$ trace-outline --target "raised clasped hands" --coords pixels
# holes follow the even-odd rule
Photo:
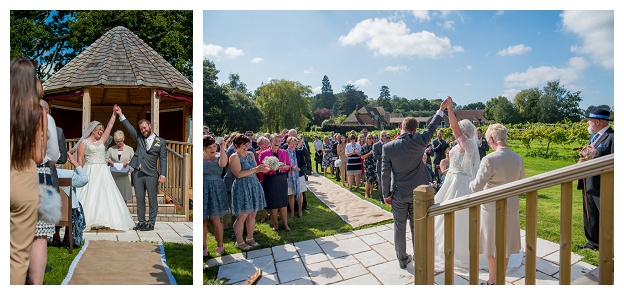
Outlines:
[[[113,106],[113,110],[114,112],[117,116],[121,116],[122,115],[122,111],[120,107],[116,104]]]

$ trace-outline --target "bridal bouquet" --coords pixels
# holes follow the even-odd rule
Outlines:
[[[267,165],[270,169],[275,171],[279,169],[279,163],[280,165],[278,158],[277,158],[274,156],[268,156],[263,159],[263,164]]]

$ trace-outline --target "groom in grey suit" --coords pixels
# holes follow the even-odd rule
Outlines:
[[[134,229],[144,231],[150,231],[154,230],[154,226],[158,211],[157,192],[159,183],[164,183],[166,179],[167,167],[167,150],[166,141],[152,132],[152,124],[147,120],[143,119],[138,122],[138,130],[133,127],[124,116],[120,107],[115,104],[114,109],[115,113],[119,116],[120,120],[132,138],[136,141],[137,145],[134,155],[128,164],[135,169],[133,176],[133,180],[137,204],[137,210],[138,222]],[[146,189],[149,200],[149,220],[145,221],[145,193]],[[159,172],[157,166],[159,160],[160,166]]]
[[[430,174],[426,172],[426,168],[422,161],[422,156],[436,129],[439,124],[449,99],[443,101],[438,111],[422,134],[416,133],[417,121],[412,117],[408,117],[403,120],[401,134],[395,139],[383,145],[382,150],[381,180],[384,203],[392,205],[392,212],[394,219],[394,239],[395,249],[400,268],[404,269],[412,260],[412,256],[406,253],[406,222],[409,217],[411,233],[413,234],[413,190],[420,185],[428,185],[432,180]],[[391,177],[393,180],[391,188]]]

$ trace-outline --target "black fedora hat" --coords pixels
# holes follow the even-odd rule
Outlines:
[[[585,116],[585,118],[591,118],[605,120],[609,121],[613,121],[614,120],[610,119],[610,111],[600,108],[595,108],[590,111],[589,115]]]

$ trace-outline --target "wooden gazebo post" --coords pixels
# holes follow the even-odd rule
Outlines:
[[[160,98],[157,93],[157,89],[155,88],[151,88],[151,100],[150,104],[151,108],[151,115],[152,131],[156,134],[160,134],[159,131],[159,124],[160,102]]]
[[[91,121],[91,105],[90,88],[88,87],[84,87],[84,91],[82,109],[82,134],[86,130]]]

